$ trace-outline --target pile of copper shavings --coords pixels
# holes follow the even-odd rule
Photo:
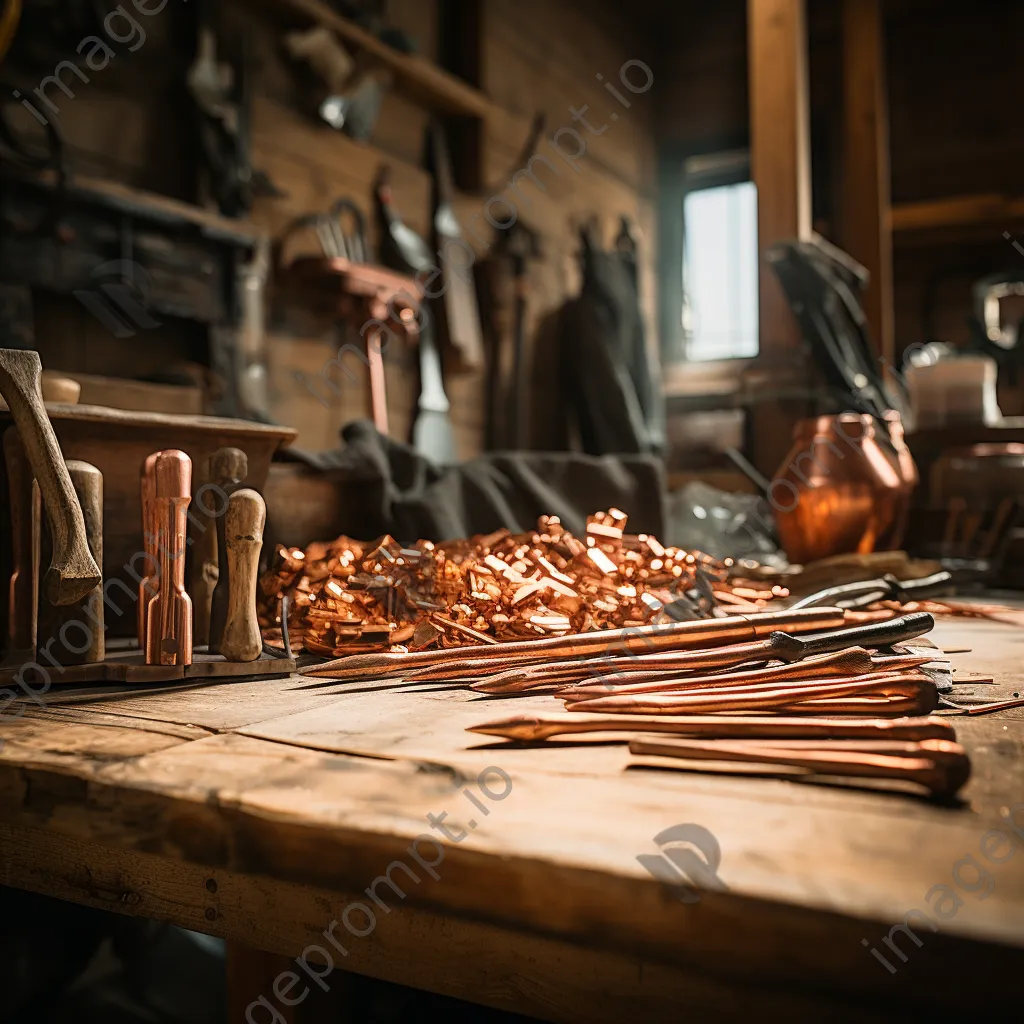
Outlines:
[[[260,583],[260,623],[269,642],[280,641],[280,598],[290,596],[289,631],[292,648],[326,656],[385,649],[406,650],[500,642],[652,623],[662,620],[664,605],[684,598],[710,615],[712,606],[735,611],[754,611],[789,591],[729,578],[732,562],[661,545],[654,536],[625,534],[626,514],[613,509],[588,517],[585,538],[574,537],[555,516],[541,516],[536,532],[513,534],[504,529],[469,539],[436,543],[424,540],[406,548],[387,535],[367,544],[344,536],[301,549],[278,547],[275,564]]]

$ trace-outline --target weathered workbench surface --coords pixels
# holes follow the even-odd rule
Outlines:
[[[530,709],[558,711],[552,698],[491,701],[465,692],[423,687],[416,693],[371,684],[316,686],[294,679],[125,691],[53,689],[17,719],[0,719],[0,846],[4,883],[101,908],[162,919],[293,958],[318,945],[342,968],[551,1020],[577,1021],[776,1020],[916,1020],[1019,1007],[1024,951],[1024,708],[955,720],[975,767],[961,805],[947,808],[906,796],[794,782],[626,768],[625,746],[576,742],[542,750],[492,744],[463,731],[465,725]],[[719,840],[721,889],[688,903],[649,875],[636,856],[659,853],[653,836],[681,822],[701,825]],[[941,645],[973,648],[952,659],[962,670],[993,674],[997,683],[975,688],[993,699],[1022,690],[1024,633],[1001,623],[946,620],[932,636]],[[287,999],[314,988],[321,953],[313,948],[296,984],[279,986]],[[989,834],[1015,806],[1019,833],[1014,847]],[[291,1020],[269,977],[265,1001]],[[430,824],[444,814],[449,840]],[[388,869],[404,898],[380,879]],[[277,1019],[261,1006],[252,1020]]]

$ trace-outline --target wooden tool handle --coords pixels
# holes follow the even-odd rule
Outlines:
[[[225,527],[229,574],[227,619],[219,651],[230,662],[250,662],[258,659],[262,651],[262,639],[257,619],[256,600],[258,565],[266,516],[264,499],[254,489],[242,488],[231,495],[225,515]]]
[[[216,553],[218,572],[211,599],[208,635],[208,649],[210,653],[219,653],[227,620],[230,585],[230,569],[227,556],[226,533],[226,503],[234,492],[240,489],[248,471],[247,456],[239,448],[227,447],[217,450],[210,456],[210,477],[213,484],[221,490],[215,493],[216,503],[214,513],[216,520]]]
[[[38,576],[40,521],[37,489],[33,487],[33,474],[17,429],[12,426],[5,431],[3,439],[11,515],[12,569],[9,594],[7,652],[10,660],[34,660],[37,635]]]
[[[82,511],[73,487],[59,446],[43,404],[40,389],[41,363],[37,352],[24,350],[0,349],[0,392],[6,400],[40,489],[52,534],[52,559],[44,580],[44,591],[53,605],[67,605],[80,600],[100,582],[100,571],[88,548]]]

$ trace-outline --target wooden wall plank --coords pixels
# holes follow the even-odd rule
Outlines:
[[[844,0],[843,21],[844,113],[842,247],[869,270],[870,280],[862,298],[875,351],[891,365],[895,357],[892,234],[890,193],[889,120],[881,0]]]

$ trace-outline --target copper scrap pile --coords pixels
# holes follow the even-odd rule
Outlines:
[[[585,538],[576,537],[554,516],[541,516],[535,532],[513,534],[505,529],[464,540],[436,543],[424,540],[405,548],[389,535],[367,544],[344,536],[301,549],[279,547],[275,564],[260,582],[260,621],[269,640],[279,634],[281,597],[290,596],[289,630],[294,648],[325,656],[389,649],[398,651],[508,641],[654,623],[661,619],[666,605],[680,600],[707,615],[715,605],[736,612],[760,610],[789,591],[730,577],[734,563],[662,545],[653,535],[625,533],[627,515],[613,508],[588,517]]]

